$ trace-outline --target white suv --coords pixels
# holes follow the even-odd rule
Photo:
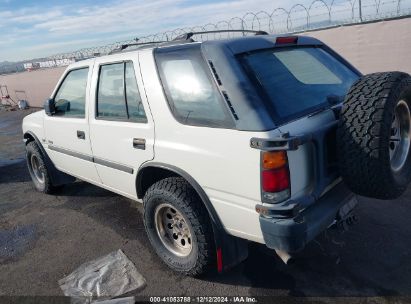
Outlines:
[[[410,76],[401,72],[382,73],[363,76],[345,60],[318,40],[307,37],[277,37],[258,32],[256,36],[195,43],[191,32],[171,42],[123,46],[111,55],[80,61],[68,67],[42,111],[27,116],[22,123],[26,143],[28,168],[36,189],[48,194],[57,187],[78,178],[143,203],[145,227],[150,241],[163,261],[176,271],[190,275],[198,275],[213,266],[221,271],[247,258],[247,241],[259,242],[275,250],[284,260],[334,223],[351,222],[356,201],[353,192],[379,198],[392,198],[401,194],[410,181]]]

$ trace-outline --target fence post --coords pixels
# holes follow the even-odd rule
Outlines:
[[[359,0],[359,16],[361,23],[363,21],[362,16],[362,5],[361,0]]]

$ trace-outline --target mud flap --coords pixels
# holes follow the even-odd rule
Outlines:
[[[213,223],[213,228],[215,243],[217,262],[217,272],[221,273],[230,269],[234,267],[243,261],[248,257],[248,241],[237,237],[232,236],[226,233],[223,228],[219,228]]]

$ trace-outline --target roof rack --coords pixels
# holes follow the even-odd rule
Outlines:
[[[255,35],[268,35],[268,33],[264,31],[256,30],[237,30],[231,29],[233,30],[228,29],[226,30],[213,30],[207,31],[191,32],[185,33],[174,38],[173,41],[186,40],[192,39],[191,38],[192,36],[197,35],[214,33],[231,32],[251,33],[255,33]]]
[[[139,43],[137,42],[135,43],[123,44],[109,52],[109,55],[120,52],[124,50],[129,47],[134,46],[143,46],[153,44],[155,44],[168,42],[170,41],[157,41],[155,42],[143,42]]]
[[[185,41],[194,42],[194,40],[190,38],[195,35],[208,34],[212,33],[233,32],[249,33],[253,33],[256,35],[268,35],[268,33],[264,31],[256,30],[231,30],[227,29],[229,30],[212,30],[208,31],[190,32],[177,36],[177,37],[170,41],[166,41],[144,42],[138,42],[138,38],[136,38],[137,43],[136,41],[135,43],[123,44],[121,45],[109,52],[109,55],[117,53],[122,51],[132,46],[144,46],[152,44],[160,44],[160,43],[173,45],[174,43],[181,41],[179,42]]]

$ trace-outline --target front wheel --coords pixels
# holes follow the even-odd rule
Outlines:
[[[26,144],[26,156],[27,164],[30,176],[36,189],[40,192],[47,193],[51,193],[54,189],[54,188],[51,182],[50,174],[45,163],[44,157],[36,143],[33,141]]]
[[[162,180],[152,185],[148,190],[144,197],[144,224],[149,239],[156,252],[159,256],[169,267],[175,271],[186,275],[195,276],[201,275],[207,271],[214,265],[215,257],[214,242],[211,223],[206,209],[195,191],[183,178],[177,177],[170,177]]]

